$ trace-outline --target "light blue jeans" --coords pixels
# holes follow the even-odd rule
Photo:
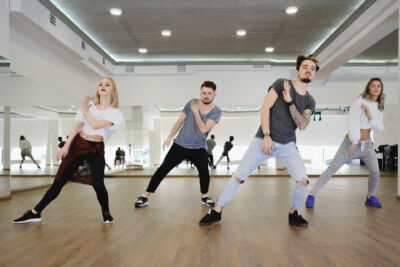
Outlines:
[[[301,180],[304,178],[308,179],[303,161],[297,148],[294,142],[290,142],[286,144],[282,144],[274,142],[275,147],[269,155],[264,154],[261,150],[263,140],[259,138],[255,137],[252,141],[244,156],[241,161],[239,166],[230,179],[217,203],[223,207],[227,205],[235,193],[238,189],[240,184],[236,178],[246,181],[250,174],[263,162],[267,159],[272,157],[276,157],[280,159],[288,170],[294,182]],[[302,186],[296,183],[295,187],[292,194],[291,207],[297,210],[300,210],[307,186]]]

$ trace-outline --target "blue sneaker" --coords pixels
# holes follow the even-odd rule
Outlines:
[[[308,195],[307,199],[305,203],[306,208],[312,208],[314,207],[314,203],[315,199],[313,195]]]
[[[382,207],[382,205],[379,201],[375,196],[370,196],[369,198],[368,196],[365,202],[365,205],[368,206],[380,208]]]

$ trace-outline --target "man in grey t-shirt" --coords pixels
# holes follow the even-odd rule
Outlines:
[[[148,205],[148,198],[157,188],[166,175],[176,166],[185,159],[187,159],[194,163],[199,172],[201,195],[201,204],[214,207],[215,203],[207,194],[209,188],[210,178],[208,168],[208,160],[206,148],[206,138],[213,127],[219,122],[221,115],[221,110],[212,102],[216,94],[216,84],[210,81],[205,81],[201,86],[200,100],[196,99],[190,100],[185,106],[182,113],[173,127],[167,139],[163,144],[163,149],[169,146],[176,133],[180,130],[178,136],[173,140],[173,144],[162,163],[152,177],[146,191],[135,203],[135,208],[143,207]]]
[[[211,138],[206,141],[207,149],[207,154],[209,162],[209,166],[212,167],[214,166],[213,155],[212,150],[213,152],[214,147],[216,146],[215,137],[214,135],[211,135]]]
[[[210,210],[202,219],[199,224],[202,226],[213,224],[221,220],[222,209],[227,205],[239,187],[248,177],[259,164],[271,157],[278,157],[285,165],[295,183],[295,187],[292,196],[291,204],[288,217],[290,225],[305,227],[308,226],[308,222],[301,216],[299,211],[302,205],[302,201],[305,195],[308,183],[308,179],[303,161],[296,147],[296,137],[295,133],[296,127],[303,131],[309,123],[316,104],[313,98],[307,91],[308,84],[315,78],[315,75],[319,68],[317,59],[311,55],[307,56],[299,56],[297,59],[296,69],[297,79],[292,81],[284,79],[278,79],[270,87],[260,110],[261,121],[261,125],[256,135],[242,159],[238,168],[232,176],[219,199],[215,209]]]

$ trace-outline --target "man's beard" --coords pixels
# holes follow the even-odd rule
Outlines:
[[[202,99],[203,100],[201,100],[203,104],[208,105],[212,103],[212,98],[211,100],[207,102]]]
[[[307,78],[302,78],[300,81],[303,83],[310,83],[311,81],[311,79]]]

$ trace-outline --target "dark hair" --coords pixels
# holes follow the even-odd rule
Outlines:
[[[22,134],[20,137],[20,140],[25,140],[25,138]]]
[[[235,140],[234,139],[234,136],[230,136],[229,139],[231,141]]]
[[[299,69],[303,61],[308,60],[309,60],[313,61],[316,65],[316,71],[320,70],[319,69],[319,61],[317,60],[315,56],[311,55],[306,56],[302,55],[300,55],[297,57],[296,66],[296,70],[300,70]]]
[[[211,139],[214,139],[216,137],[213,135],[211,135]]]
[[[60,135],[58,138],[59,139],[57,140],[61,142],[62,141],[62,137]]]
[[[204,81],[200,88],[206,87],[208,88],[212,88],[215,92],[216,90],[216,84],[214,82],[210,81]]]
[[[383,110],[384,110],[385,95],[383,92],[384,87],[381,79],[377,77],[374,77],[373,79],[372,77],[366,85],[364,91],[360,96],[365,99],[371,99],[370,93],[369,89],[372,82],[376,81],[380,82],[381,86],[381,92],[377,99],[378,105],[378,109],[382,111]]]

